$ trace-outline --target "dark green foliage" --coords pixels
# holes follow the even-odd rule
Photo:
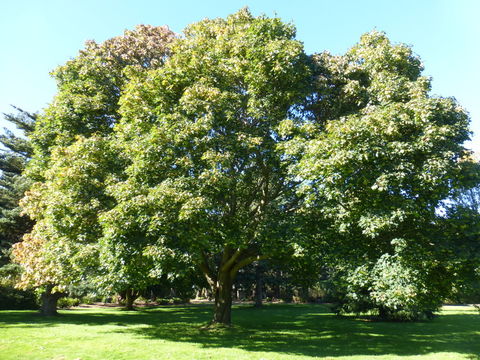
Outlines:
[[[14,287],[15,280],[19,275],[21,270],[19,266],[11,263],[8,263],[0,267],[0,309],[5,310],[19,310],[38,309],[37,298],[35,291],[31,289],[27,290],[19,290]]]
[[[22,236],[32,229],[33,223],[30,218],[22,213],[19,202],[30,185],[30,181],[22,175],[27,163],[31,156],[33,151],[29,140],[22,136],[29,136],[33,130],[36,118],[36,115],[17,108],[14,109],[18,112],[14,114],[4,114],[5,120],[16,126],[22,135],[18,136],[6,128],[4,134],[0,135],[0,142],[3,147],[0,151],[0,267],[8,263],[10,250],[11,245],[21,240]]]
[[[38,305],[36,296],[34,292],[30,290],[22,290],[16,289],[12,286],[5,285],[5,286],[0,285],[0,310],[33,310],[38,309]]]
[[[190,269],[186,274],[175,276],[173,273],[169,276],[165,274],[159,278],[153,281],[153,285],[149,286],[148,288],[141,292],[141,295],[146,298],[150,298],[154,300],[157,298],[172,298],[174,297],[182,299],[186,302],[195,297],[195,288],[199,286],[208,286],[204,278],[199,273],[194,271],[194,269]]]
[[[480,185],[460,190],[455,197],[446,202],[446,211],[445,216],[441,223],[442,234],[438,235],[444,239],[444,252],[445,262],[449,262],[456,275],[454,279],[454,288],[450,298],[453,300],[464,303],[480,303]],[[480,173],[480,164],[477,164],[476,172]],[[457,245],[459,238],[461,241],[461,246]]]
[[[322,268],[313,260],[314,256],[308,259],[302,258],[294,258],[284,262],[264,260],[252,264],[242,269],[239,273],[234,283],[234,294],[237,300],[255,300],[256,296],[258,277],[260,276],[262,298],[264,301],[307,302],[312,302],[321,301],[323,294],[319,287],[319,281],[321,277]]]

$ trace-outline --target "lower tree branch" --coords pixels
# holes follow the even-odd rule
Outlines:
[[[215,277],[208,264],[207,258],[205,253],[202,250],[202,260],[198,265],[199,267],[203,273],[207,281],[213,289],[216,285]]]
[[[238,248],[228,260],[222,265],[221,270],[222,271],[226,271],[232,267],[241,255],[243,255],[244,251],[243,249]]]
[[[240,261],[231,269],[230,274],[232,277],[242,268],[256,261],[258,261],[263,260],[268,258],[268,256],[264,255],[258,255],[254,256],[251,256],[244,259]]]

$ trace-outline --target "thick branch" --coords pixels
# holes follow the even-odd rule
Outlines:
[[[234,251],[232,247],[228,244],[224,247],[224,248],[222,256],[222,261],[221,259],[220,267],[224,267],[223,266],[228,260],[232,255],[232,254]]]
[[[244,250],[239,248],[238,248],[232,256],[230,256],[230,258],[222,264],[221,271],[226,271],[232,267],[237,260],[244,252]]]
[[[202,252],[202,260],[198,265],[202,272],[203,272],[206,279],[209,284],[213,289],[216,285],[215,277],[208,264],[207,258],[204,252]]]
[[[242,268],[256,261],[258,261],[263,260],[268,258],[268,256],[264,255],[257,255],[255,256],[251,256],[244,259],[237,263],[231,270],[230,274],[232,277]]]

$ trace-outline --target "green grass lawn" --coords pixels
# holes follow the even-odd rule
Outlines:
[[[266,305],[261,309],[255,309],[249,306],[235,306],[233,313],[233,329],[205,331],[201,329],[211,317],[211,307],[206,305],[175,306],[129,311],[114,309],[78,309],[61,311],[61,315],[54,318],[44,318],[31,311],[0,311],[0,359],[63,359],[140,359],[144,360],[151,359],[262,359],[266,360],[287,359],[402,359],[480,359],[480,314],[472,307],[448,306],[435,320],[415,323],[393,323],[368,321],[351,317],[338,318],[321,305]]]

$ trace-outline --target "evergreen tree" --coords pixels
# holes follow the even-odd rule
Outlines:
[[[32,309],[37,307],[34,292],[14,289],[14,283],[20,272],[20,266],[10,262],[11,245],[22,240],[23,235],[32,230],[33,222],[27,215],[22,213],[19,202],[30,185],[30,181],[22,174],[24,169],[32,154],[31,142],[24,135],[29,135],[33,130],[37,115],[15,108],[16,112],[12,114],[5,114],[4,118],[19,130],[18,135],[10,130],[5,129],[4,134],[0,135],[0,142],[1,146],[0,153],[0,309]]]
[[[33,223],[31,219],[22,213],[19,204],[20,200],[29,186],[29,180],[21,174],[32,154],[32,147],[28,139],[5,128],[4,134],[0,135],[0,142],[3,147],[0,151],[0,263],[0,267],[9,263],[9,250],[12,244],[20,241],[23,235],[31,230]],[[13,114],[5,114],[5,119],[16,126],[23,134],[27,136],[33,131],[36,118],[36,115],[25,111],[21,109],[15,108],[17,112]]]

